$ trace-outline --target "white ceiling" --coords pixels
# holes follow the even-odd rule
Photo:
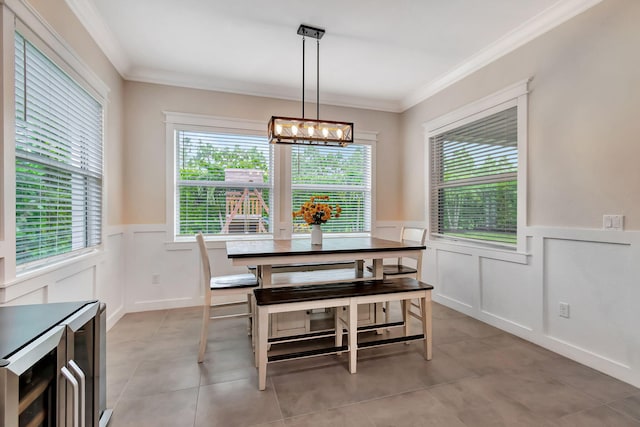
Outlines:
[[[326,33],[320,42],[320,103],[360,107],[400,112],[597,3],[601,0],[267,0],[65,0],[125,79],[300,100],[302,83],[302,37],[295,32],[301,23],[326,29]],[[307,37],[306,72],[306,98],[315,101],[316,67],[315,40]]]

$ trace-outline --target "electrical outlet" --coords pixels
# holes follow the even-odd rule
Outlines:
[[[560,317],[569,318],[570,316],[570,307],[568,303],[560,302],[559,307],[559,315]]]
[[[151,279],[152,284],[156,285],[160,284],[160,275],[158,274],[152,274],[152,281]]]

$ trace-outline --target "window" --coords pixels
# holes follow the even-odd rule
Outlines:
[[[521,160],[524,150],[524,127],[526,119],[526,84],[503,91],[502,95],[496,95],[452,114],[449,118],[437,119],[434,131],[429,132],[430,158],[430,200],[431,236],[468,240],[515,248],[519,242],[518,237],[519,226],[522,222],[523,202],[520,192],[524,192],[524,183],[519,181],[519,176],[524,176]],[[492,102],[492,98],[496,98],[502,102]],[[458,121],[450,117],[462,116]]]
[[[339,203],[343,209],[341,217],[330,221],[322,226],[326,233],[368,233],[375,218],[371,207],[375,205],[374,174],[376,133],[360,132],[357,136],[358,143],[344,147],[334,147],[268,144],[265,122],[167,111],[165,115],[167,160],[167,204],[168,232],[176,242],[191,240],[198,231],[225,239],[248,238],[288,238],[294,233],[309,233],[310,227],[300,221],[293,225],[292,212],[313,195],[329,195],[331,204]]]
[[[21,265],[87,248],[101,244],[102,206],[102,156],[103,106],[80,85],[19,33],[15,33],[15,95],[16,219],[16,264]]]
[[[337,203],[342,207],[342,215],[338,218],[333,218],[323,225],[323,230],[330,233],[349,232],[369,232],[371,228],[371,181],[372,149],[370,145],[353,144],[346,147],[302,146],[297,145],[292,147],[291,162],[292,190],[291,199],[293,208],[297,209],[313,195],[326,195],[330,197],[329,203],[333,205]],[[293,228],[294,233],[300,233],[309,232],[310,227],[299,217],[294,221]]]
[[[179,130],[175,131],[176,154],[176,236],[191,236],[200,231],[206,234],[228,234],[271,233],[273,225],[271,219],[273,191],[272,165],[273,147],[268,144],[266,137],[247,134],[219,133],[210,131]]]

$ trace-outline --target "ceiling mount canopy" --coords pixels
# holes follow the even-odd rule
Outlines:
[[[272,116],[268,124],[268,138],[270,143],[309,145],[344,146],[353,142],[353,123],[340,121],[326,120],[320,120],[319,115],[319,42],[326,30],[305,25],[300,25],[296,33],[303,37],[302,62],[302,118],[296,118],[276,116]],[[317,64],[316,107],[317,111],[316,119],[305,118],[305,37],[310,37],[317,40]]]

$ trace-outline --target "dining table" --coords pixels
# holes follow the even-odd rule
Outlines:
[[[249,240],[227,241],[226,246],[227,257],[231,260],[232,266],[256,266],[259,283],[261,287],[271,287],[274,283],[274,266],[307,264],[312,271],[314,265],[319,265],[351,261],[356,264],[350,281],[378,279],[383,279],[383,262],[385,258],[396,258],[406,256],[417,258],[418,253],[427,247],[419,242],[395,241],[366,236],[368,237],[325,237],[320,245],[312,245],[309,238]],[[362,260],[371,260],[371,273],[364,272]],[[323,274],[316,274],[312,282],[323,280]],[[286,283],[290,285],[307,284],[306,280],[302,283]],[[341,276],[329,281],[344,280]]]
[[[260,287],[265,288],[285,286],[296,286],[379,280],[383,280],[383,260],[407,256],[414,258],[427,247],[418,242],[388,240],[369,236],[355,237],[323,237],[322,245],[312,245],[310,238],[238,240],[226,242],[226,252],[233,266],[243,266],[255,269]],[[307,312],[277,314],[272,316],[270,336],[275,337],[302,336],[312,332],[311,314]],[[359,308],[358,321],[360,325],[371,325],[380,323],[384,317],[381,304],[370,304]],[[371,268],[364,268],[365,260]]]

